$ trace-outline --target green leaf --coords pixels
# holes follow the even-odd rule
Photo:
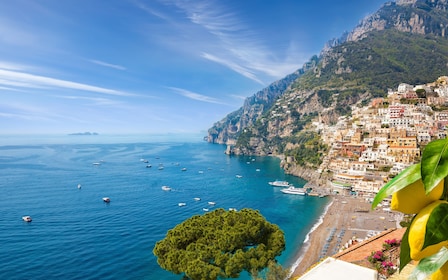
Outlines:
[[[422,247],[422,250],[428,246],[437,244],[443,241],[448,240],[448,203],[442,203],[435,207],[432,211],[428,219],[426,226],[426,230],[424,243]]]
[[[425,186],[426,193],[428,193],[435,188],[439,182],[447,176],[448,176],[448,139],[440,139],[431,142],[426,146],[424,150],[422,155],[421,166],[421,172],[422,180]]]
[[[380,190],[375,197],[372,204],[372,210],[384,199],[395,192],[398,191],[415,182],[421,178],[421,174],[420,172],[421,166],[419,162],[407,168],[400,173],[380,189]]]
[[[446,247],[442,247],[440,251],[437,253],[429,257],[422,259],[417,266],[412,272],[412,273],[409,278],[411,280],[421,280],[425,279],[443,266],[448,260],[448,250]]]
[[[409,231],[409,227],[408,227],[402,238],[401,244],[400,247],[400,265],[399,270],[402,271],[405,266],[412,260],[410,256],[410,248],[408,239]]]

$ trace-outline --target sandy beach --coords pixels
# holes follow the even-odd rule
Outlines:
[[[399,218],[393,213],[385,211],[380,207],[371,211],[371,204],[363,198],[359,198],[344,196],[332,196],[330,203],[320,225],[312,231],[307,242],[305,243],[297,254],[295,263],[292,268],[292,273],[290,279],[296,279],[310,268],[314,264],[324,257],[331,256],[339,252],[340,248],[354,240],[363,240],[385,230],[392,228],[396,228]]]

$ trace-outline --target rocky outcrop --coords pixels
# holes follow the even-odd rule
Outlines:
[[[391,2],[386,3],[380,10],[362,20],[360,24],[351,32],[345,36],[345,41],[356,41],[365,38],[369,32],[390,29],[395,29],[404,32],[408,32],[418,34],[432,34],[437,36],[446,37],[448,30],[448,21],[446,17],[446,12],[448,8],[447,0],[400,0],[395,3]]]

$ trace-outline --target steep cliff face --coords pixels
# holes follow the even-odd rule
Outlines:
[[[372,15],[366,18],[351,32],[346,37],[346,41],[356,41],[366,37],[369,32],[374,31],[378,31],[388,29],[395,29],[402,32],[408,32],[418,34],[430,34],[443,37],[448,36],[448,22],[446,16],[448,8],[447,0],[402,0],[400,1],[387,3],[382,8]]]
[[[273,83],[269,86],[258,92],[245,100],[244,105],[239,109],[231,113],[220,121],[216,122],[208,132],[207,141],[212,143],[227,144],[231,145],[235,144],[239,135],[244,128],[254,125],[255,121],[271,108],[272,105],[276,100],[288,87],[288,86],[305,72],[307,68],[314,66],[311,61],[302,68],[280,80]]]

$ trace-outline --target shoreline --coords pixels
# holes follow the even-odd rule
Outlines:
[[[290,273],[288,274],[288,278],[292,277],[294,273],[303,260],[306,255],[306,253],[311,245],[311,237],[312,235],[319,227],[324,221],[325,217],[333,203],[334,198],[331,198],[331,199],[325,207],[323,212],[319,217],[306,236],[302,244],[304,244],[302,246],[296,254],[294,258],[295,260],[290,269]]]
[[[334,255],[343,247],[351,243],[359,242],[390,228],[397,228],[398,218],[394,213],[384,211],[381,209],[370,210],[372,205],[363,198],[335,195],[331,199],[324,211],[308,233],[302,245],[295,255],[293,264],[291,265],[288,279],[296,279],[302,275],[321,259]]]

